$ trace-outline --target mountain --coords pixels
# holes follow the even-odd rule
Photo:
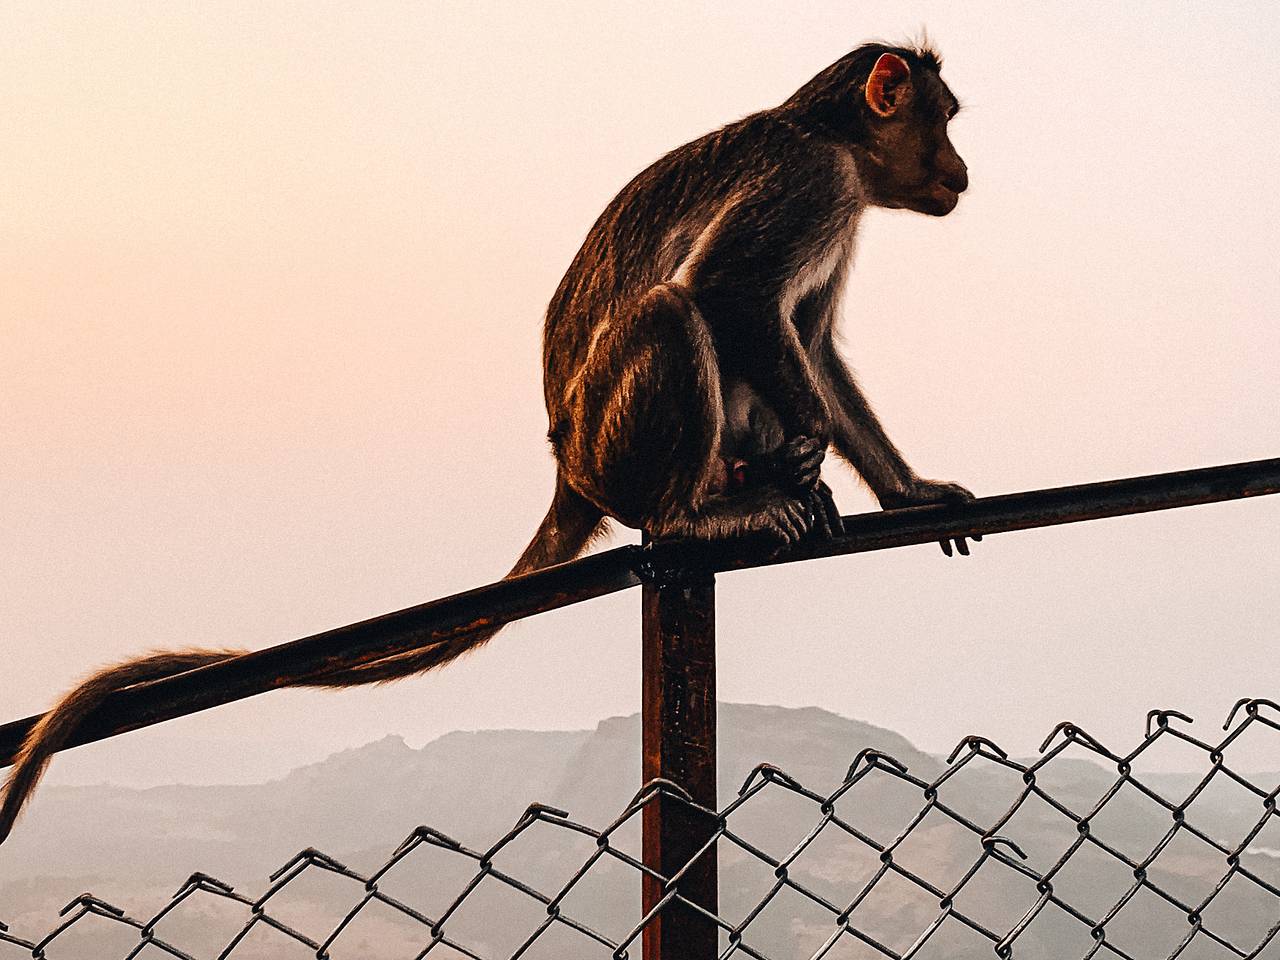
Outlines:
[[[594,731],[546,732],[507,730],[451,733],[415,750],[395,735],[296,770],[270,783],[217,787],[49,787],[0,853],[0,920],[32,941],[54,926],[58,909],[84,889],[144,920],[156,912],[194,869],[212,875],[254,898],[265,892],[268,876],[300,850],[313,846],[365,876],[378,869],[416,825],[426,824],[480,853],[509,831],[532,801],[567,810],[576,821],[602,829],[618,816],[639,787],[639,717],[605,719]],[[893,851],[894,866],[853,913],[856,928],[901,953],[939,913],[939,897],[903,876],[908,872],[947,892],[983,854],[978,838],[957,816],[986,831],[1028,789],[1019,773],[979,757],[945,779],[931,805],[919,787],[876,769],[834,802],[827,820],[819,802],[770,783],[729,817],[733,839],[720,844],[721,916],[740,923],[777,883],[775,869],[751,850],[782,860],[818,826],[822,828],[787,868],[788,880],[842,908],[885,866],[866,838],[885,845],[912,827]],[[937,779],[948,767],[892,732],[819,709],[723,704],[720,709],[719,778],[723,809],[758,764],[768,762],[823,798],[838,788],[857,753],[869,747],[897,759],[921,782]],[[487,876],[445,923],[444,933],[482,958],[510,956],[547,915],[542,905]],[[476,859],[439,844],[424,844],[379,879],[379,889],[435,919],[475,875]],[[594,838],[538,822],[495,855],[493,866],[543,891],[556,892],[597,849]],[[831,913],[786,884],[743,932],[743,942],[774,959],[810,956],[836,930]],[[605,855],[563,900],[563,912],[618,941],[640,917],[636,871]],[[321,941],[364,893],[363,884],[334,871],[311,869],[270,900],[268,913]],[[1169,811],[1126,782],[1090,821],[1092,837],[1140,862],[1175,824]],[[411,960],[430,942],[430,928],[381,906],[365,910],[328,950],[334,960]],[[1134,884],[1134,872],[1090,839],[1054,876],[1055,892],[1096,920]],[[955,908],[990,930],[1008,931],[1039,899],[1032,882],[991,859],[959,890]],[[1152,881],[1190,904],[1204,898],[1228,869],[1224,856],[1180,827],[1147,870]],[[158,935],[196,957],[215,956],[251,914],[238,904],[203,895],[191,899],[158,925]],[[1046,872],[1081,835],[1074,818],[1033,794],[999,830],[1029,855],[1028,866]],[[1144,887],[1107,928],[1108,940],[1152,945],[1132,956],[1165,956],[1189,930],[1185,915]],[[1224,843],[1236,843],[1263,814],[1258,798],[1219,775],[1187,810],[1187,817]],[[1036,784],[1080,817],[1116,786],[1117,774],[1095,762],[1063,756],[1039,771]],[[1259,941],[1279,901],[1237,876],[1211,904],[1205,925],[1240,931],[1239,947]],[[1093,943],[1086,926],[1050,905],[1017,941],[1015,957],[1050,960],[1085,955]],[[122,957],[138,942],[136,933],[92,918],[49,946],[49,960]],[[993,944],[953,918],[945,921],[920,957],[990,958]],[[524,957],[608,957],[609,951],[559,923]],[[231,956],[240,960],[315,955],[260,923]],[[1280,879],[1280,828],[1267,827],[1251,844],[1241,863],[1273,883]],[[1177,804],[1197,782],[1190,776],[1158,773],[1141,781]],[[639,856],[639,823],[635,817],[610,838],[611,847]],[[831,956],[862,956],[848,935]]]

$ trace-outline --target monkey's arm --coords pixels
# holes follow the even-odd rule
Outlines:
[[[957,483],[925,480],[917,476],[891,441],[852,374],[838,354],[831,336],[826,336],[819,358],[822,377],[829,397],[833,427],[832,442],[837,452],[855,468],[875,494],[882,507],[887,509],[943,501],[961,501],[973,499],[972,493]]]

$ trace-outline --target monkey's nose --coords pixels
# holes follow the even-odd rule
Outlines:
[[[945,187],[958,194],[964,192],[967,188],[969,184],[969,180],[967,168],[962,167],[957,171],[950,172],[942,182]]]

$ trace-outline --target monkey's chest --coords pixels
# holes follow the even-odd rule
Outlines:
[[[798,269],[783,288],[779,305],[782,315],[793,319],[799,327],[807,305],[811,305],[820,298],[825,290],[839,285],[839,278],[843,276],[852,252],[853,230],[847,226],[833,234],[811,259]],[[800,330],[801,337],[808,344],[816,335],[816,331]]]

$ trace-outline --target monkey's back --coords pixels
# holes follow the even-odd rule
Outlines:
[[[673,150],[634,177],[606,207],[589,232],[548,306],[544,334],[544,394],[552,427],[566,417],[564,387],[583,363],[594,332],[656,285],[671,278],[713,216],[735,197],[757,182],[786,170],[788,176],[835,176],[831,147],[768,110],[752,115]]]

